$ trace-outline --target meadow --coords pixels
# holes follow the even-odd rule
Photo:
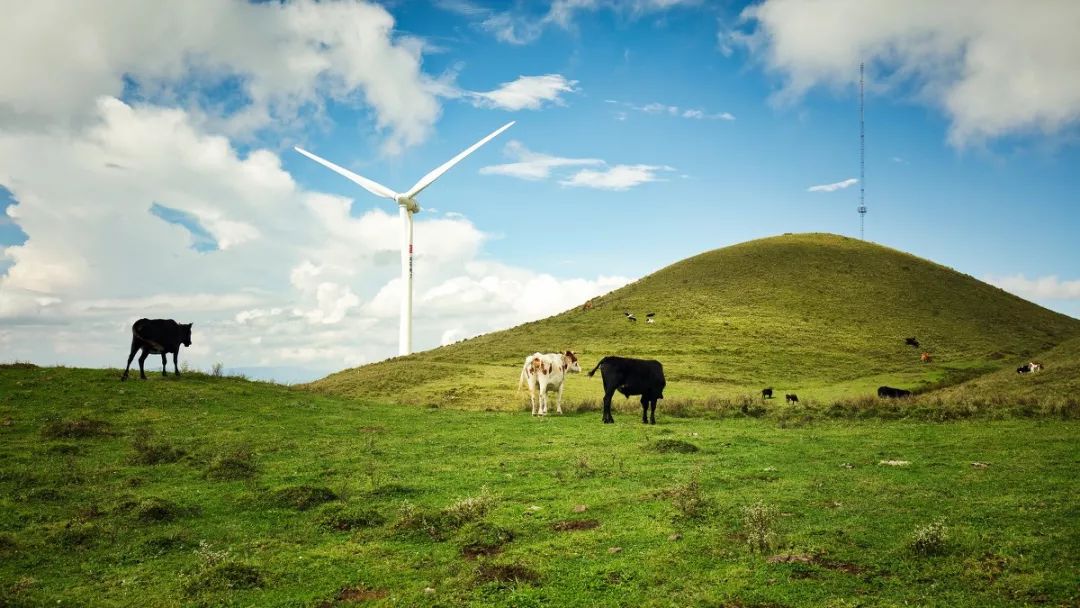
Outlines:
[[[949,422],[826,415],[825,409],[707,417],[677,417],[660,405],[657,426],[641,426],[636,402],[617,400],[616,425],[603,425],[592,408],[536,419],[523,410],[489,412],[399,405],[318,394],[296,388],[198,374],[119,383],[119,371],[0,366],[0,606],[338,606],[342,605],[485,606],[1073,606],[1080,602],[1079,422],[1051,415],[984,416]]]

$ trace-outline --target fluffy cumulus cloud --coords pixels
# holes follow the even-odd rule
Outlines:
[[[986,278],[987,282],[1024,298],[1034,300],[1080,300],[1080,280],[1062,280],[1055,276],[1036,277],[1030,279],[1020,274],[1011,276],[990,276]]]
[[[131,0],[86,3],[40,0],[9,8],[0,24],[0,55],[11,58],[0,71],[0,128],[27,129],[84,123],[96,119],[94,99],[131,93],[155,102],[182,106],[217,129],[230,134],[247,134],[274,124],[288,124],[305,114],[319,112],[328,98],[344,103],[362,103],[372,110],[375,128],[385,133],[385,150],[391,154],[425,139],[441,112],[434,84],[421,70],[423,42],[393,33],[394,18],[380,6],[365,2],[317,2],[307,0],[285,3],[202,0],[168,3],[149,3]],[[233,90],[225,104],[219,97]],[[213,100],[205,95],[210,89],[217,95]]]
[[[565,186],[619,191],[626,190],[645,183],[663,180],[662,173],[676,170],[671,166],[639,164],[634,165],[620,164],[610,166],[603,159],[587,158],[566,158],[530,151],[518,141],[511,141],[504,147],[504,154],[516,158],[515,162],[484,167],[479,170],[481,174],[503,175],[533,181],[551,178],[554,172],[570,168],[583,166],[596,168],[578,169],[561,177],[559,183]]]
[[[748,45],[770,68],[784,76],[784,86],[779,98],[791,100],[820,85],[839,87],[857,84],[860,60],[868,64],[871,91],[894,90],[900,85],[915,87],[915,98],[942,107],[951,120],[949,139],[956,146],[973,145],[1002,135],[1056,131],[1076,123],[1080,112],[1080,52],[1080,3],[1068,1],[955,0],[948,2],[921,0],[902,2],[855,0],[766,0],[745,9],[742,17],[751,31],[730,32],[722,38]]]
[[[833,192],[839,190],[845,189],[858,183],[858,179],[854,178],[849,178],[838,182],[811,186],[806,190],[809,192]]]

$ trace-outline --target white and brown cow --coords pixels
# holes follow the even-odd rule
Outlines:
[[[563,353],[553,353],[543,354],[538,352],[526,358],[520,375],[519,386],[528,385],[532,410],[532,415],[547,415],[547,392],[552,389],[558,389],[557,410],[561,415],[561,401],[566,374],[571,372],[575,373],[581,371],[576,355],[571,350]],[[539,404],[537,401],[535,393],[539,388]]]

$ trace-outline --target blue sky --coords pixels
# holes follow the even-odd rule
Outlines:
[[[545,316],[698,252],[788,231],[858,235],[858,63],[866,61],[866,238],[944,264],[1080,318],[1078,131],[1080,52],[1069,25],[1079,20],[1076,3],[1048,3],[1037,10],[960,1],[943,7],[832,0],[816,6],[773,0],[751,3],[571,0],[514,4],[443,0],[436,2],[243,4],[70,14],[104,50],[88,59],[61,19],[44,31],[11,30],[0,45],[45,46],[39,68],[57,76],[44,85],[31,70],[0,67],[0,264],[0,347],[17,358],[85,365],[117,365],[116,347],[71,348],[73,335],[108,343],[138,316],[175,316],[207,330],[188,353],[193,365],[273,370],[278,379],[296,379],[389,356],[396,351],[396,209],[290,149],[303,147],[399,191],[479,138],[513,119],[516,124],[421,193],[417,232],[417,345],[423,348]],[[25,22],[37,23],[46,3],[21,9]]]

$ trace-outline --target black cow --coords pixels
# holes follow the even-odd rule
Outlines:
[[[914,337],[906,337],[905,340],[905,344],[917,348],[921,347],[919,341]]]
[[[127,365],[120,380],[127,380],[131,363],[136,353],[142,348],[142,354],[139,359],[140,377],[145,380],[144,361],[151,354],[160,354],[162,359],[163,376],[167,376],[166,366],[167,362],[166,355],[171,352],[173,356],[175,375],[180,375],[177,363],[177,357],[180,345],[191,347],[191,332],[192,324],[179,324],[170,319],[143,319],[135,322],[132,327],[133,338]]]
[[[795,394],[786,394],[786,402],[790,404],[794,404],[799,402],[798,396]]]
[[[621,392],[624,396],[639,395],[643,410],[642,422],[655,424],[655,411],[657,400],[663,398],[663,390],[666,385],[662,364],[654,360],[645,360],[606,355],[588,375],[592,377],[599,368],[603,381],[605,394],[603,402],[603,423],[614,423],[611,411],[611,398],[616,391]],[[651,407],[651,421],[648,416]]]
[[[762,398],[765,399],[771,399],[773,396],[773,389],[774,388],[770,387],[762,390]]]
[[[884,386],[880,386],[877,391],[878,398],[894,398],[909,397],[913,394],[908,390]]]

